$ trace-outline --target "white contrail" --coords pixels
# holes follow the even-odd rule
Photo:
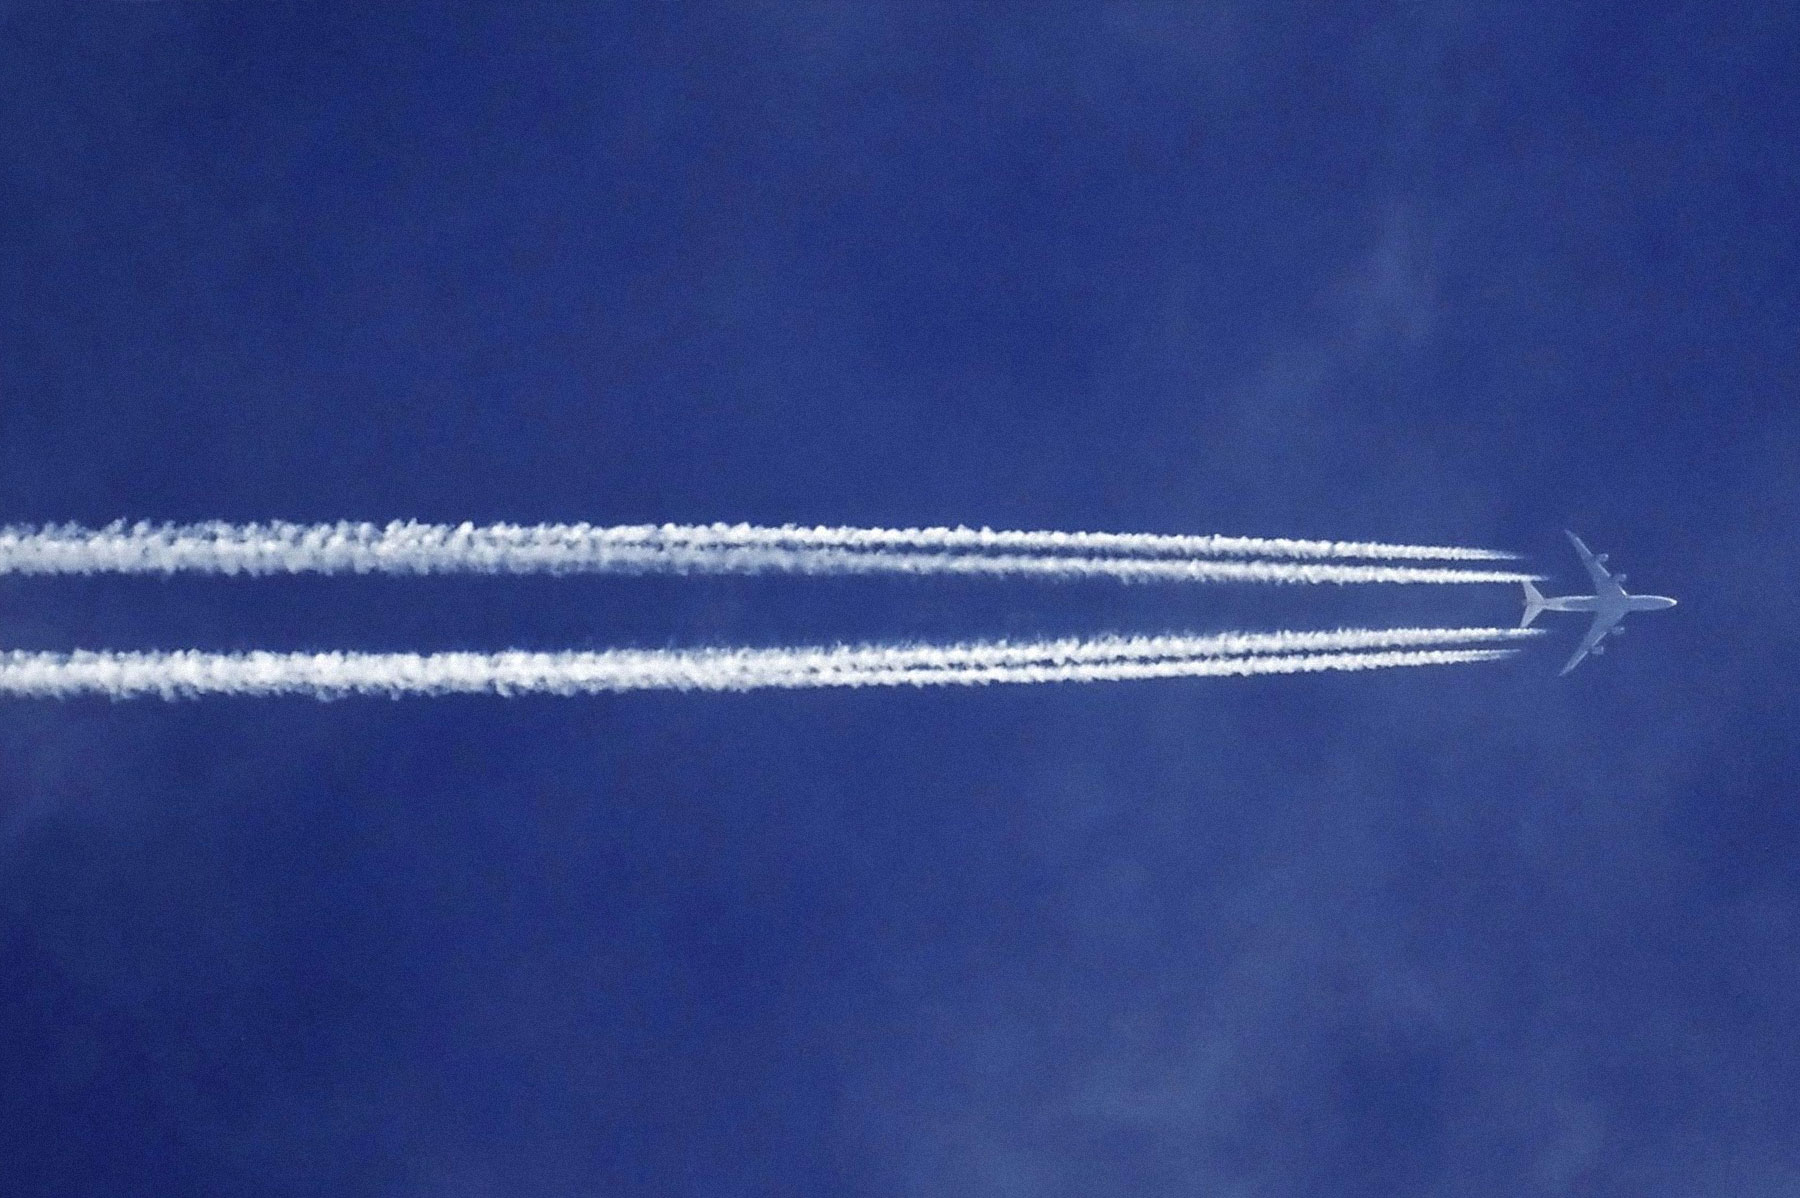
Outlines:
[[[1160,556],[1151,544],[1209,542],[1214,538],[1133,538],[1126,534],[999,533],[953,530],[760,529],[747,526],[646,526],[599,528],[583,525],[287,524],[214,524],[11,527],[0,529],[0,574],[204,572],[230,574],[349,573],[747,573],[969,575],[1021,575],[1051,578],[1109,577],[1129,581],[1324,583],[1514,583],[1539,577],[1508,570]],[[1058,551],[1000,553],[951,551],[951,542],[960,537],[1025,538],[1018,545],[1055,545]],[[1108,552],[1067,553],[1078,537],[1114,538],[1139,546],[1130,552],[1115,543]],[[904,551],[879,538],[916,536],[933,549]],[[1323,542],[1255,542],[1238,537],[1233,544],[1327,545]],[[940,545],[930,538],[939,532],[951,539]]]
[[[1136,660],[937,669],[816,672],[699,670],[693,663],[669,663],[676,668],[602,660],[600,654],[210,654],[191,652],[153,654],[12,654],[0,660],[0,695],[63,697],[88,693],[124,698],[152,695],[170,699],[212,694],[247,695],[303,694],[325,699],[352,694],[435,695],[466,693],[570,695],[655,689],[738,691],[771,688],[962,685],[1294,673],[1330,670],[1360,670],[1487,661],[1511,656],[1512,649],[1473,649]]]
[[[595,528],[584,525],[541,526],[624,543],[645,543],[702,547],[838,548],[860,550],[995,551],[1163,557],[1227,557],[1476,561],[1515,559],[1518,555],[1503,551],[1468,548],[1273,538],[1125,533],[1003,530],[963,527],[881,528],[777,526],[714,523],[703,525],[644,525]]]
[[[1353,650],[1379,646],[1454,644],[1525,639],[1536,630],[1471,628],[1259,633],[943,645],[749,649],[621,650],[590,652],[410,653],[0,652],[0,694],[50,698],[93,692],[114,697],[304,694],[322,698],[353,694],[422,695],[470,693],[567,695],[654,689],[737,691],[770,688],[965,685],[1357,670],[1482,661],[1508,656],[1512,650],[1494,648]]]
[[[661,661],[677,657],[706,664],[752,662],[757,670],[776,663],[809,673],[913,670],[951,670],[980,667],[1237,656],[1362,651],[1374,649],[1420,648],[1529,640],[1541,630],[1509,627],[1403,628],[1184,634],[1058,638],[1053,640],[873,645],[763,649],[725,648],[653,651],[614,651],[620,655],[652,653]]]
[[[825,681],[778,682],[771,685],[793,686],[956,685],[1143,680],[1160,678],[1245,676],[1331,671],[1354,671],[1483,662],[1509,658],[1518,651],[1505,649],[1471,649],[1140,660],[1058,665],[993,666],[956,670],[891,673],[872,671],[835,676]]]

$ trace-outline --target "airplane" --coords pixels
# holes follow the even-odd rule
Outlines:
[[[1594,619],[1576,651],[1558,674],[1567,675],[1591,652],[1596,655],[1603,655],[1606,637],[1624,632],[1621,621],[1627,613],[1676,607],[1676,599],[1661,596],[1628,594],[1624,589],[1625,573],[1609,574],[1605,567],[1608,554],[1594,555],[1574,532],[1565,531],[1593,581],[1595,595],[1544,597],[1530,581],[1523,582],[1525,607],[1519,627],[1528,627],[1543,610],[1593,612]]]

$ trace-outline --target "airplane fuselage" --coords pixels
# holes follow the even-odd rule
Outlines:
[[[1667,597],[1652,595],[1631,595],[1619,596],[1599,595],[1546,597],[1541,602],[1544,610],[1563,612],[1591,612],[1616,611],[1622,614],[1626,612],[1660,610],[1676,606],[1676,600]]]

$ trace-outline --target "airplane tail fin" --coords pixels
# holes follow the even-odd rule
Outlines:
[[[1536,618],[1545,608],[1545,599],[1531,581],[1526,580],[1522,582],[1524,594],[1524,610],[1518,627],[1522,628],[1530,626]]]

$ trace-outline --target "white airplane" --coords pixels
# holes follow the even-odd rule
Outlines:
[[[1607,636],[1624,632],[1621,620],[1629,612],[1667,609],[1676,605],[1675,599],[1662,596],[1629,594],[1624,590],[1625,573],[1609,574],[1605,567],[1608,554],[1593,555],[1574,532],[1566,532],[1593,581],[1595,594],[1591,596],[1544,597],[1529,580],[1523,583],[1525,607],[1519,627],[1528,627],[1542,610],[1594,612],[1593,621],[1574,654],[1560,671],[1560,675],[1568,675],[1590,652],[1601,656]]]

